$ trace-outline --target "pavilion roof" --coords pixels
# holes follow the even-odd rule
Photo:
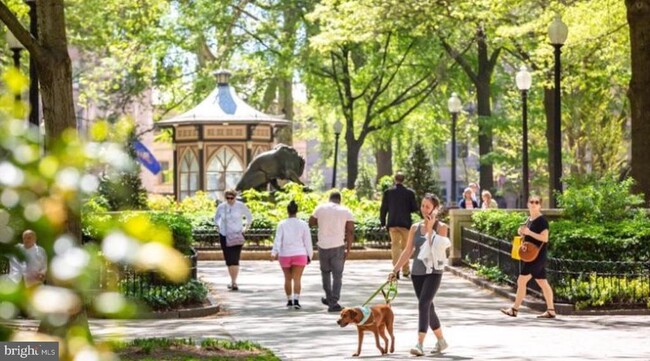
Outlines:
[[[213,124],[268,124],[281,126],[288,125],[290,122],[282,117],[278,116],[269,115],[257,110],[245,102],[238,96],[236,90],[228,83],[230,73],[226,71],[219,71],[215,73],[218,80],[218,85],[203,101],[193,108],[175,117],[158,122],[157,125],[162,127],[176,125]]]

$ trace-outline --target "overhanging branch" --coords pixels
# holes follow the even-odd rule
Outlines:
[[[38,59],[42,57],[43,50],[33,37],[31,35],[28,30],[24,28],[15,15],[11,11],[3,1],[0,1],[0,19],[7,27],[21,44],[29,51],[30,55]]]

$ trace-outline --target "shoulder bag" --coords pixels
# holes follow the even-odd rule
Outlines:
[[[226,245],[227,247],[240,246],[244,244],[245,239],[243,233],[244,232],[234,232],[230,233],[226,233]]]
[[[525,262],[532,262],[538,257],[541,247],[531,242],[524,241],[525,237],[522,237],[521,244],[518,250],[518,254],[520,259]],[[530,223],[528,220],[526,226],[528,227]]]
[[[541,247],[538,246],[531,242],[523,241],[519,249],[519,256],[522,261],[527,262],[532,262],[538,257]]]

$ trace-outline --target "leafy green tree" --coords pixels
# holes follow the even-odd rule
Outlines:
[[[318,34],[311,37],[310,44],[313,50],[309,59],[309,71],[307,75],[307,82],[313,90],[314,101],[338,106],[337,113],[343,115],[345,128],[343,133],[347,150],[347,188],[353,188],[359,172],[359,157],[362,147],[372,133],[389,129],[403,122],[428,100],[440,82],[435,70],[440,61],[440,54],[431,50],[437,46],[430,38],[397,29],[377,12],[377,2],[372,0],[358,1],[338,1],[328,0],[322,2],[308,18],[319,26]]]
[[[419,142],[414,145],[411,155],[404,166],[405,184],[414,190],[418,199],[419,199],[427,193],[433,193],[440,196],[440,186],[430,159],[426,152],[426,151],[422,144]]]

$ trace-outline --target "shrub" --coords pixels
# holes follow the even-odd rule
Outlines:
[[[174,244],[174,248],[180,252],[187,255],[191,253],[192,240],[192,225],[190,219],[181,213],[175,212],[150,212],[151,221],[155,224],[167,226],[172,233]]]
[[[202,303],[206,298],[208,291],[206,287],[202,282],[195,280],[191,280],[186,283],[178,285],[176,284],[164,284],[162,285],[154,284],[144,281],[140,284],[141,293],[129,293],[127,280],[123,280],[119,282],[120,290],[131,298],[142,302],[152,309],[157,311],[175,309]]]
[[[378,192],[383,195],[384,192],[392,186],[394,182],[393,180],[393,176],[387,175],[382,177],[381,177],[377,183],[376,187]]]
[[[167,196],[163,195],[153,194],[148,196],[147,202],[147,206],[150,210],[159,211],[171,211],[177,209],[177,205],[173,197],[168,195]]]
[[[362,167],[360,170],[359,175],[355,183],[355,189],[358,197],[368,199],[373,198],[374,194],[374,189],[370,173],[366,167]]]
[[[607,261],[650,261],[650,223],[643,217],[638,217],[634,219],[615,222],[597,223],[584,223],[567,220],[556,221],[551,223],[551,252],[556,257],[580,260]]]
[[[215,229],[214,218],[214,213],[197,213],[193,214],[184,214],[190,220],[192,229],[194,231],[202,231],[213,230]]]
[[[112,223],[112,216],[106,213],[109,207],[106,199],[100,195],[95,195],[89,199],[83,204],[81,214],[82,230],[82,234],[85,241],[94,240],[99,240],[103,238],[107,230],[111,229]]]
[[[192,197],[188,197],[182,200],[178,205],[177,210],[184,213],[209,213],[214,214],[216,210],[216,204],[215,200],[209,197],[208,193],[201,191],[197,191]]]
[[[490,235],[503,240],[510,240],[517,234],[518,228],[526,219],[527,215],[522,212],[507,212],[500,210],[491,209],[472,213],[473,228],[482,233]]]
[[[599,222],[614,222],[634,218],[636,213],[631,210],[643,204],[643,195],[636,195],[631,193],[631,188],[635,181],[631,178],[620,181],[613,175],[607,175],[600,177],[596,175],[587,175],[585,176],[576,176],[565,179],[568,188],[558,197],[560,207],[564,208],[566,217],[574,221],[586,223]]]
[[[490,281],[499,284],[506,284],[508,280],[508,276],[497,266],[486,266],[479,263],[474,263],[469,265],[476,270],[476,274],[480,276],[485,278]]]
[[[612,277],[603,277],[594,275],[590,275],[585,279],[572,280],[567,283],[563,283],[554,286],[556,294],[560,297],[564,298],[575,304],[577,309],[610,307],[620,304],[638,304],[650,308],[650,282],[646,279],[642,278],[636,279],[631,279]]]

